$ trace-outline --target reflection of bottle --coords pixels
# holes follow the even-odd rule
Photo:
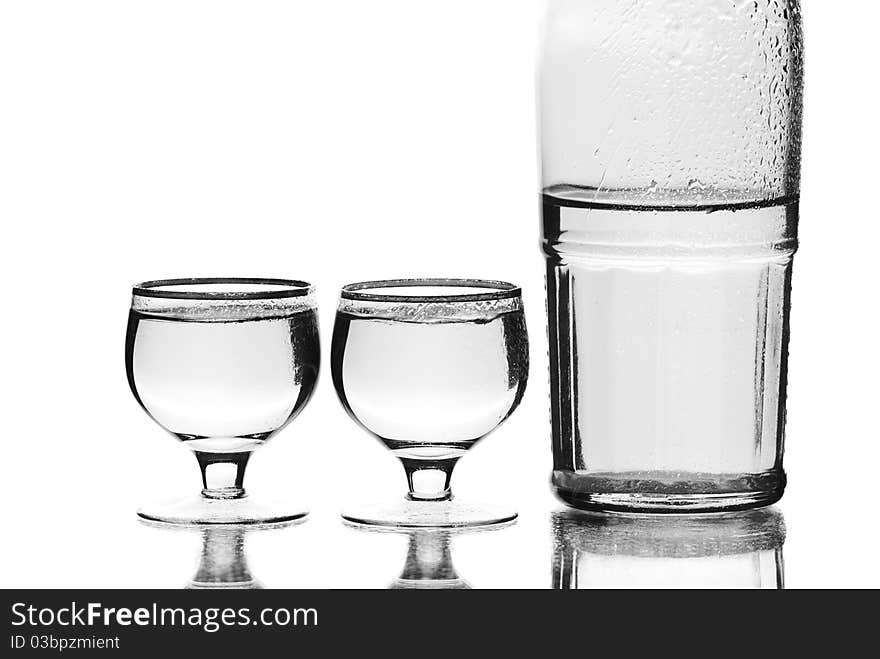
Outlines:
[[[540,78],[543,226],[547,273],[554,459],[553,483],[561,499],[576,507],[595,510],[702,512],[760,507],[781,498],[785,482],[782,466],[792,261],[797,245],[802,99],[802,38],[799,0],[697,3],[680,0],[548,0]]]
[[[632,588],[748,588],[781,589],[783,585],[783,564],[782,551],[785,535],[784,519],[780,513],[771,509],[707,516],[619,516],[571,512],[555,513],[552,519],[554,542],[553,589]]]
[[[452,562],[450,546],[451,537],[449,532],[441,531],[419,530],[408,533],[409,546],[405,565],[402,574],[390,585],[390,589],[470,589],[469,584],[458,576]]]
[[[202,551],[197,571],[188,587],[194,589],[257,589],[263,587],[252,575],[248,566],[245,550],[245,537],[247,532],[241,528],[229,527],[206,527],[201,530],[202,536]]]

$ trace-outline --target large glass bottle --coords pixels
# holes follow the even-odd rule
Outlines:
[[[580,508],[668,512],[725,510],[765,505],[781,498],[786,481],[782,466],[792,258],[797,247],[802,95],[802,36],[799,0],[547,0],[539,83],[544,251],[546,255],[551,368],[554,466],[553,483],[560,498]]]

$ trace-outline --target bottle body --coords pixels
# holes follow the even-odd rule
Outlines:
[[[586,509],[667,512],[730,510],[769,504],[781,497],[786,482],[782,465],[792,260],[797,247],[802,61],[800,18],[798,3],[708,3],[699,7],[676,0],[641,0],[633,4],[604,0],[549,0],[541,70],[541,100],[543,245],[547,267],[554,465],[553,486],[565,502]]]

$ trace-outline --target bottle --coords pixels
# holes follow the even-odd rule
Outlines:
[[[654,512],[709,512],[757,507],[776,502],[784,491],[783,454],[792,262],[797,246],[803,67],[801,14],[798,0],[632,0],[547,0],[539,79],[543,224],[543,249],[546,254],[555,492],[566,503],[582,509]]]

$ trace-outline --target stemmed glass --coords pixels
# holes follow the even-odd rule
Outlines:
[[[287,505],[251,501],[243,487],[244,472],[251,454],[296,417],[310,399],[318,377],[320,354],[315,300],[312,287],[304,282],[278,279],[212,278],[153,281],[134,286],[126,342],[126,366],[128,381],[135,398],[150,417],[194,452],[202,473],[202,495],[168,504],[152,505],[138,511],[139,516],[149,521],[185,525],[230,524],[281,524],[306,516],[304,510]]]
[[[528,341],[520,289],[509,283],[482,280],[420,279],[367,282],[343,287],[334,330],[331,361],[333,381],[342,404],[356,422],[384,443],[403,463],[409,489],[406,499],[398,503],[359,506],[343,512],[343,517],[352,523],[401,528],[448,528],[482,526],[515,520],[516,512],[506,507],[463,503],[453,499],[450,482],[453,469],[465,452],[504,422],[519,405],[526,387],[529,362]]]

